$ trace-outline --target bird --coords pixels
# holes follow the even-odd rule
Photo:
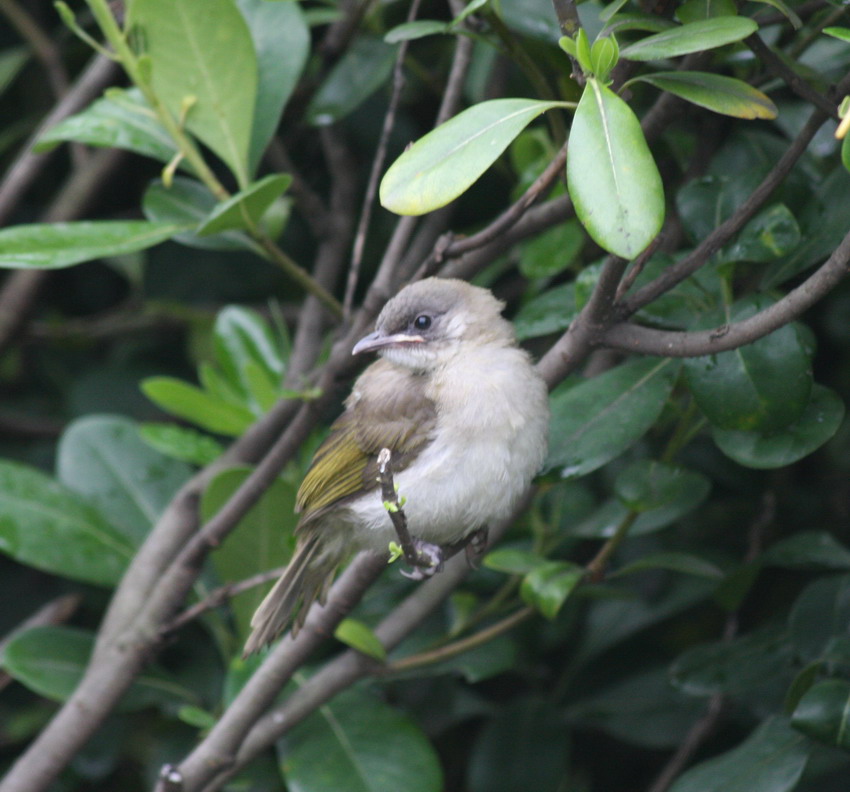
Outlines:
[[[529,353],[519,347],[512,324],[501,315],[505,305],[487,289],[459,280],[432,277],[409,284],[385,304],[372,331],[353,346],[352,355],[375,352],[380,356],[356,379],[342,414],[331,425],[327,437],[317,449],[296,496],[297,542],[290,562],[254,614],[244,654],[249,655],[273,641],[291,621],[293,635],[300,628],[313,601],[323,602],[338,567],[356,551],[386,552],[396,535],[381,494],[377,458],[382,449],[389,449],[396,486],[411,536],[424,546],[455,544],[485,529],[490,522],[508,516],[544,463],[548,442],[549,412],[547,387],[535,369]]]

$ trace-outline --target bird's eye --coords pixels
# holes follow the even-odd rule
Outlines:
[[[414,328],[421,331],[427,330],[432,325],[432,320],[430,316],[423,314],[416,317],[413,323]]]

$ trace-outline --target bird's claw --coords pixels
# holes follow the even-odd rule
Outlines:
[[[420,581],[431,577],[437,572],[442,571],[444,564],[444,556],[442,548],[438,545],[414,538],[413,542],[417,555],[416,564],[410,572],[401,569],[401,574],[412,580]]]
[[[487,526],[476,530],[469,535],[464,549],[467,562],[472,569],[477,568],[477,563],[487,546],[489,533]]]

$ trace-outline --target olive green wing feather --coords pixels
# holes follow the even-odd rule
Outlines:
[[[378,487],[377,455],[383,447],[392,451],[392,464],[395,471],[403,470],[432,441],[437,419],[435,404],[426,396],[424,379],[418,375],[394,367],[382,360],[374,364],[361,375],[347,404],[347,409],[332,425],[328,436],[317,451],[297,495],[296,508],[303,514],[301,525],[312,520],[337,503],[357,496]]]

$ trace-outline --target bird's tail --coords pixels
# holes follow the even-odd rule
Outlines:
[[[252,631],[244,647],[243,658],[248,656],[273,641],[292,619],[292,632],[294,636],[303,624],[310,606],[317,599],[323,602],[334,576],[339,560],[322,552],[323,548],[316,536],[307,536],[298,545],[286,569],[257,609],[251,620]]]

